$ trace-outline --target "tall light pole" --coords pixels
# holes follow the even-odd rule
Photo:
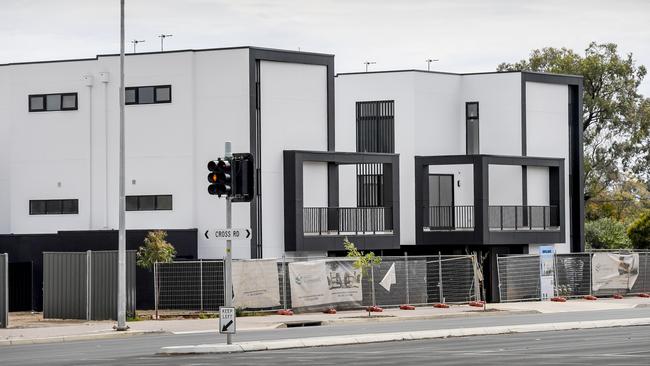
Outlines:
[[[437,59],[429,59],[425,60],[427,63],[427,71],[430,71],[430,66],[431,62],[436,62],[440,60]]]
[[[369,65],[374,64],[376,64],[376,62],[372,61],[366,61],[364,62],[365,66],[365,72],[368,72],[368,69]]]
[[[161,34],[157,36],[160,38],[160,42],[161,52],[165,51],[164,50],[164,39],[168,37],[172,37],[174,35],[170,34]]]
[[[117,317],[118,323],[116,329],[118,331],[125,331],[129,328],[126,325],[126,240],[125,217],[125,129],[124,115],[125,99],[124,74],[125,42],[125,0],[120,0],[120,61],[119,114],[119,207],[118,254],[118,292]]]
[[[133,53],[136,53],[136,47],[138,43],[143,43],[147,41],[145,40],[132,40],[131,42],[133,45]]]

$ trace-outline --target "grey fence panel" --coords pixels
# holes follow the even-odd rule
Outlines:
[[[650,292],[650,252],[643,252],[639,254],[639,274],[635,282],[630,291],[630,293],[635,294],[646,293]]]
[[[43,252],[43,318],[71,319],[87,319],[87,256],[86,252],[78,253],[48,252]]]
[[[8,326],[8,273],[8,254],[0,254],[0,328],[7,328]]]
[[[591,254],[587,253],[573,253],[569,254],[555,254],[555,293],[557,296],[572,297],[580,297],[591,294]]]
[[[91,285],[89,289],[90,307],[89,319],[94,320],[117,320],[118,263],[118,251],[93,251],[88,253],[90,260],[89,262],[91,270],[89,275]],[[127,259],[126,263],[127,271],[127,308],[126,306],[127,316],[131,317],[135,316],[136,284],[135,272],[136,266],[136,258],[135,251],[127,251]]]
[[[517,255],[513,256],[497,257],[500,302],[531,300],[539,300],[541,296],[540,291],[540,257],[537,255]]]
[[[158,309],[163,310],[213,311],[218,311],[219,307],[224,305],[224,293],[223,260],[206,260],[204,261],[182,261],[167,263],[156,263],[154,278],[156,288]]]

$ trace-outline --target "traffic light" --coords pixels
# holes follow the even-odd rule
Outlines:
[[[229,197],[232,193],[232,184],[231,165],[229,161],[219,158],[216,160],[210,161],[207,167],[210,172],[208,175],[208,181],[210,184],[208,187],[208,193],[220,197],[223,195]]]

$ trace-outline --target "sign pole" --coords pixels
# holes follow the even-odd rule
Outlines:
[[[226,251],[225,274],[225,307],[231,307],[232,305],[232,239],[226,239]],[[232,203],[230,197],[226,197],[226,229],[232,229]],[[225,158],[228,159],[232,158],[231,142],[227,141],[225,144]],[[232,336],[229,332],[226,336],[226,340],[228,345],[232,344]]]

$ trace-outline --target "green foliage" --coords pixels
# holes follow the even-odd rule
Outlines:
[[[350,242],[346,236],[343,243],[344,247],[347,252],[347,257],[354,258],[355,260],[353,264],[355,268],[360,270],[363,276],[367,275],[369,269],[373,266],[380,264],[382,259],[371,252],[367,253],[358,250],[354,244],[355,243]]]
[[[644,213],[628,227],[628,236],[631,241],[633,247],[637,249],[650,249],[650,209]]]
[[[635,220],[640,213],[650,209],[650,191],[644,183],[633,177],[625,176],[623,181],[615,183],[612,188],[601,192],[586,202],[585,213],[587,220],[595,220],[607,217],[628,224]]]
[[[585,51],[583,56],[569,49],[549,47],[532,51],[529,58],[515,63],[502,63],[497,67],[497,71],[532,71],[579,75],[584,76],[583,116],[585,183],[586,197],[594,197],[603,191],[611,189],[613,184],[621,181],[621,172],[633,174],[648,186],[650,179],[650,99],[646,99],[637,91],[647,72],[644,66],[637,66],[632,54],[619,55],[617,45],[612,43],[601,44],[592,42]]]
[[[625,249],[631,247],[631,242],[627,235],[625,225],[620,222],[610,218],[602,218],[594,221],[587,221],[585,224],[585,240],[588,248],[595,249]]]
[[[172,261],[176,254],[176,250],[171,244],[166,241],[167,232],[163,231],[150,231],[144,241],[144,245],[139,248],[136,254],[137,260],[137,265],[143,268],[150,270],[153,268],[154,263],[158,262],[167,263]]]

